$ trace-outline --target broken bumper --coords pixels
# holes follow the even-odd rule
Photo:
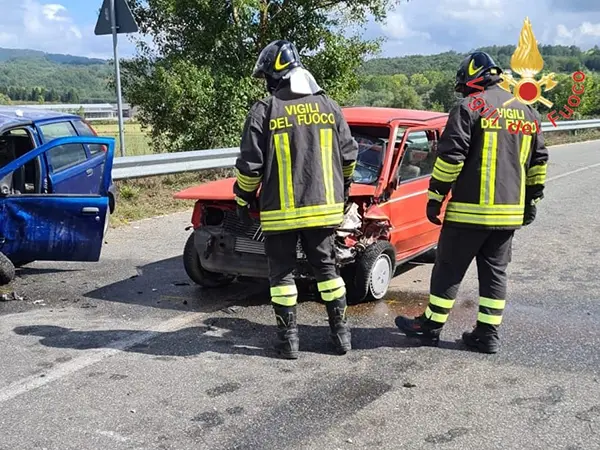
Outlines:
[[[252,240],[242,236],[236,236],[220,227],[203,227],[196,230],[194,240],[199,256],[202,267],[209,271],[219,273],[260,278],[268,278],[268,262],[264,250],[264,242]]]
[[[256,278],[268,278],[268,260],[265,253],[264,238],[259,222],[255,221],[252,225],[248,226],[240,222],[234,212],[228,211],[224,213],[222,224],[216,225],[206,225],[196,229],[194,233],[194,242],[203,268],[211,272]],[[297,249],[297,266],[293,276],[298,279],[309,278],[313,276],[300,242],[298,240]],[[355,253],[350,249],[346,249],[336,246],[338,264],[343,265],[353,262]]]

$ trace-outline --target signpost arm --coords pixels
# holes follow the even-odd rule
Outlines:
[[[115,6],[115,0],[110,0],[110,16],[113,41],[114,61],[115,67],[116,89],[117,93],[118,113],[120,148],[121,157],[125,155],[124,131],[122,109],[121,83],[120,74],[120,70],[117,45],[118,43]]]

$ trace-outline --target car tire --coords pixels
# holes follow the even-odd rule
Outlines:
[[[189,278],[195,283],[206,288],[215,288],[227,286],[232,283],[235,277],[230,275],[225,275],[208,271],[201,266],[199,255],[196,248],[194,240],[194,234],[192,233],[185,244],[183,256],[183,262],[185,270]]]
[[[0,252],[0,285],[5,285],[10,283],[14,279],[15,275],[15,267],[13,263],[4,254]]]
[[[353,292],[351,296],[351,302],[356,303],[380,300],[386,295],[389,285],[394,275],[396,264],[395,257],[396,255],[394,247],[387,241],[378,241],[365,249],[356,262],[355,273],[353,285]]]

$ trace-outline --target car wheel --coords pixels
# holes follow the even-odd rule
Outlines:
[[[5,285],[10,283],[14,279],[15,275],[15,266],[4,254],[0,252],[0,285]]]
[[[395,271],[395,248],[387,241],[378,241],[367,248],[359,258],[356,264],[356,274],[354,281],[355,293],[353,297],[354,302],[380,300],[385,296]]]
[[[192,233],[186,242],[183,255],[183,261],[185,270],[189,278],[197,284],[206,288],[214,288],[226,286],[232,282],[235,278],[234,276],[216,273],[205,270],[201,265],[199,255],[195,246],[194,238],[194,234]]]

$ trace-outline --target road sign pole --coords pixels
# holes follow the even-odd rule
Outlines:
[[[122,106],[121,84],[120,75],[120,68],[118,54],[118,40],[115,7],[115,0],[110,0],[110,16],[113,41],[113,45],[115,69],[116,87],[117,94],[119,131],[120,145],[120,151],[122,157],[125,153],[124,132]]]

